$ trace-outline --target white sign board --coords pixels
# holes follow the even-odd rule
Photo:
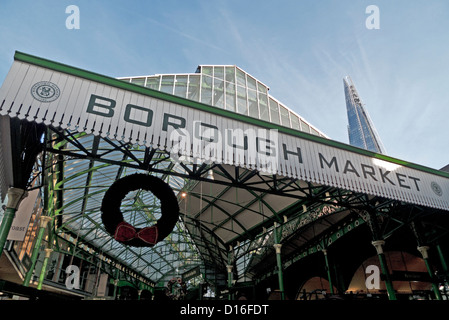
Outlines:
[[[22,200],[17,211],[16,212],[7,238],[8,240],[23,241],[26,233],[28,229],[29,222],[35,206],[36,201],[39,191],[37,188],[28,192],[28,196]]]
[[[266,125],[259,121],[184,99],[166,95],[129,84],[124,88],[118,80],[97,75],[66,66],[62,68],[52,68],[51,64],[46,66],[16,60],[0,90],[0,114],[72,130],[80,131],[127,142],[136,143],[169,151],[174,159],[223,163],[299,179],[315,183],[441,209],[449,210],[449,179],[443,174],[439,174],[431,170],[421,170],[400,161],[387,161],[378,157],[371,157],[352,148],[344,148],[343,144],[313,137],[274,125]]]

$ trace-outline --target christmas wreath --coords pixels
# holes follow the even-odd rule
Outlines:
[[[133,174],[116,180],[105,193],[101,207],[101,218],[107,232],[113,236],[116,240],[127,245],[138,247],[149,246],[153,246],[171,233],[179,217],[179,207],[177,199],[173,191],[169,185],[159,178],[145,174]],[[140,189],[152,192],[160,201],[161,207],[161,216],[157,222],[153,226],[142,228],[137,228],[124,221],[123,215],[120,208],[123,200],[128,193]]]

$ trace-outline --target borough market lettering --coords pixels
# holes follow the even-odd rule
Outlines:
[[[419,178],[397,172],[394,173],[388,170],[362,163],[355,165],[351,160],[339,161],[335,155],[328,159],[322,153],[318,152],[318,158],[320,166],[323,170],[326,167],[333,170],[338,173],[341,172],[347,175],[353,175],[364,179],[400,187],[406,189],[413,189],[420,192]],[[132,104],[126,104],[123,116],[124,121],[139,125],[146,127],[150,127],[153,122],[153,111],[145,107]],[[112,99],[92,94],[87,107],[87,112],[106,117],[113,117],[116,101]],[[218,131],[218,127],[213,125],[201,122],[197,122],[194,134],[195,138],[211,143],[217,142]],[[167,131],[170,126],[174,129],[182,129],[186,127],[186,118],[164,112],[162,124],[162,130]],[[277,154],[276,150],[277,142],[264,138],[255,137],[256,152],[260,152],[262,148],[267,155],[274,156]],[[303,164],[302,150],[298,147],[294,150],[288,150],[287,144],[282,143],[282,155],[284,160],[288,160],[290,156],[294,156],[297,163]],[[146,112],[146,116],[140,119],[135,119],[131,116],[133,108],[134,109]],[[233,143],[231,147],[236,148],[236,147],[247,150],[249,144],[247,135],[243,139],[243,144],[238,146]],[[199,126],[212,130],[212,133],[206,137],[201,135]],[[264,148],[259,147],[262,143]]]
[[[350,160],[346,160],[342,169],[343,174],[355,174],[358,178],[362,177],[365,179],[370,179],[376,182],[380,181],[386,184],[390,184],[394,186],[398,185],[399,187],[407,189],[416,189],[416,191],[420,191],[419,184],[420,179],[416,177],[410,176],[396,172],[397,173],[392,174],[392,172],[388,170],[384,170],[381,168],[377,168],[378,170],[373,166],[366,164],[361,163],[360,168],[356,168]],[[320,167],[324,169],[325,164],[329,168],[333,168],[336,172],[340,172],[341,168],[342,168],[334,155],[329,162],[320,152],[319,155]]]

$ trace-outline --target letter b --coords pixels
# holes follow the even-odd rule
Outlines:
[[[99,96],[92,94],[89,100],[87,111],[89,113],[107,117],[112,117],[114,114],[114,110],[113,110],[116,104],[114,100]],[[97,102],[97,100],[102,100],[106,102],[108,102],[108,104],[102,103]],[[106,111],[104,112],[99,110],[102,109]]]

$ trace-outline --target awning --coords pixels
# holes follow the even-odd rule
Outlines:
[[[174,96],[39,58],[16,52],[14,62],[0,90],[0,114],[66,129],[152,147],[169,152],[174,158],[179,157],[184,161],[203,163],[207,162],[232,165],[269,174],[275,174],[334,187],[441,209],[449,209],[449,179],[446,173],[349,146],[345,144],[290,129]]]
[[[272,250],[274,222],[284,223],[282,241],[314,221],[310,216],[328,217],[324,230],[350,215],[344,208],[331,218],[334,202],[337,198],[354,207],[362,195],[449,211],[449,174],[422,166],[353,147],[346,144],[249,117],[48,60],[17,52],[12,66],[0,90],[1,140],[0,171],[2,199],[13,182],[11,171],[9,119],[15,118],[44,124],[63,141],[48,151],[66,157],[61,161],[63,176],[55,184],[55,190],[62,193],[62,205],[55,214],[61,213],[63,225],[100,249],[125,262],[143,275],[156,282],[187,271],[201,259],[224,270],[232,252],[239,272],[263,260],[263,253]],[[152,173],[166,180],[177,191],[183,224],[179,224],[170,237],[154,248],[131,248],[117,242],[102,228],[99,209],[104,193],[115,180],[128,174],[150,169]],[[157,199],[148,194],[135,192],[126,199],[127,216],[140,226],[152,222],[160,216]]]

